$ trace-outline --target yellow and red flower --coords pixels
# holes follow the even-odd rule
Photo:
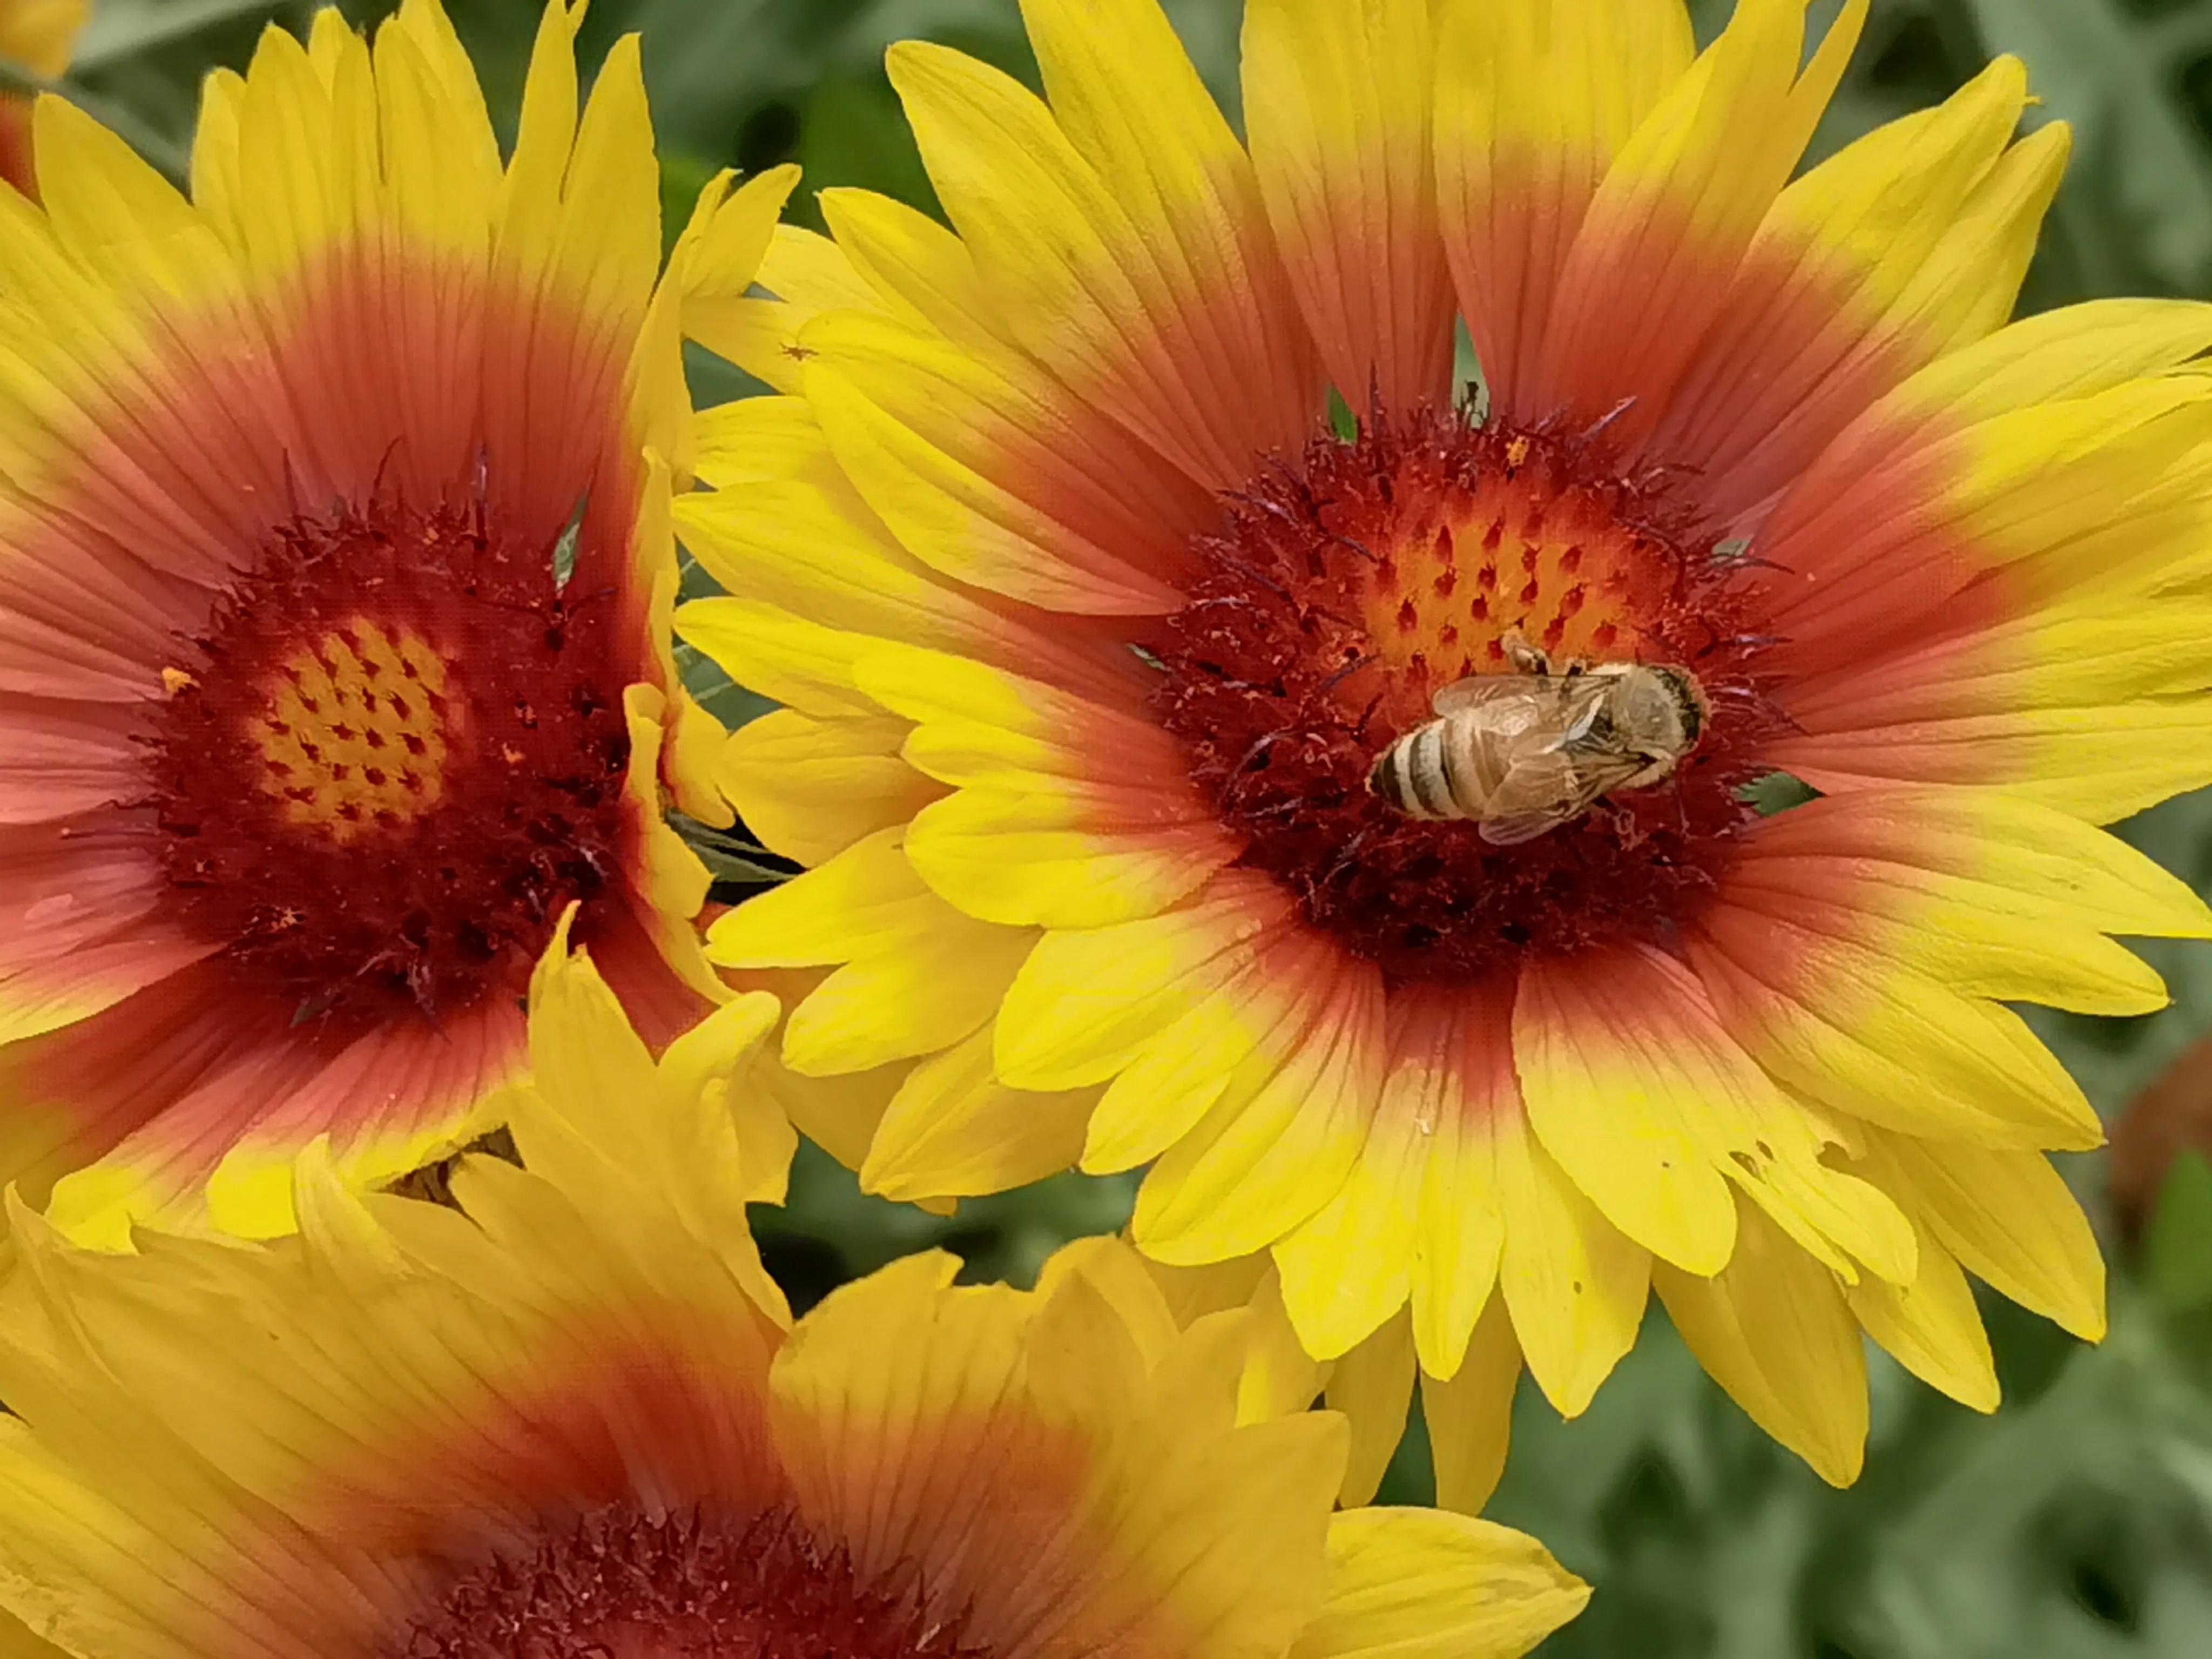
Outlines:
[[[580,113],[574,44],[582,6],[554,0],[537,38],[513,160],[503,167],[473,70],[436,0],[408,0],[371,44],[325,10],[306,43],[272,28],[246,72],[210,80],[185,200],[88,117],[50,96],[34,112],[42,209],[0,195],[0,1173],[76,1235],[115,1238],[128,1218],[203,1219],[256,1235],[289,1227],[292,1154],[324,1133],[347,1181],[386,1181],[482,1133],[524,1051],[520,994],[564,905],[653,1041],[664,1042],[728,994],[700,955],[693,925],[708,877],[664,817],[664,804],[726,823],[709,771],[720,731],[681,690],[667,635],[677,579],[668,501],[691,465],[675,276],[661,286],[658,173],[634,39],[614,48]],[[750,184],[678,246],[682,270],[742,281],[792,181],[789,169]]]
[[[735,595],[686,608],[678,631],[788,706],[732,738],[721,781],[757,834],[816,869],[714,925],[718,963],[834,970],[791,1012],[783,1052],[798,1072],[889,1077],[896,1090],[854,1158],[872,1190],[921,1199],[1147,1164],[1133,1237],[1160,1261],[1195,1266],[1267,1250],[1306,1349],[1376,1376],[1455,1381],[1481,1328],[1485,1410],[1525,1363],[1559,1409],[1577,1413],[1634,1338],[1654,1287],[1705,1364],[1763,1424],[1838,1482],[1857,1471],[1866,1417],[1862,1329],[1938,1387],[1986,1409],[1998,1388],[1965,1271],[2087,1337],[2103,1329],[2101,1262],[2047,1151],[2097,1145],[2096,1114],[2009,1004],[2133,1014],[2163,1004],[2159,978],[2108,935],[2206,935],[2212,915],[2180,884],[2094,827],[2212,777],[2210,307],[2109,301],[2005,325],[2068,145],[2057,124],[2014,142],[2028,93],[2014,60],[1791,179],[1866,15],[1855,0],[1807,54],[1802,0],[1747,0],[1702,54],[1680,0],[1252,1],[1242,65],[1249,149],[1206,94],[1155,0],[1024,0],[1048,102],[953,51],[901,45],[890,64],[951,228],[866,192],[823,193],[834,240],[782,232],[754,295],[726,295],[687,319],[696,336],[789,392],[702,417],[734,488],[678,502],[679,533]],[[1554,657],[1686,664],[1708,694],[1710,729],[1674,776],[1517,846],[1398,813],[1364,787],[1371,764],[1451,681],[1504,668],[1514,628]],[[1480,356],[1487,407],[1451,401],[1455,317]],[[1749,793],[1779,774],[1820,797],[1762,818]]]
[[[76,39],[88,15],[88,0],[0,0],[0,63],[48,81],[58,76],[69,67]],[[24,193],[34,193],[35,186],[31,155],[30,107],[27,101],[0,89],[0,183]]]
[[[1316,1659],[1386,1652],[1409,1659],[1486,1659],[1521,1654],[1578,1610],[1589,1594],[1533,1540],[1498,1527],[1431,1510],[1330,1511],[1347,1438],[1336,1416],[1285,1411],[1251,1364],[1245,1314],[1181,1327],[1133,1252],[1113,1240],[1084,1241],[1048,1263],[1037,1291],[951,1284],[957,1263],[940,1253],[907,1259],[833,1295],[793,1328],[744,1231],[744,1197],[782,1173],[775,1151],[760,1165],[744,1125],[781,1123],[750,1098],[748,1060],[778,1015],[765,994],[730,1002],[654,1061],[588,962],[557,942],[532,991],[532,1079],[512,1122],[526,1169],[475,1157],[453,1176],[462,1214],[404,1197],[348,1193],[318,1144],[299,1159],[300,1234],[264,1245],[143,1236],[141,1255],[76,1249],[16,1206],[21,1268],[0,1322],[0,1391],[19,1415],[0,1419],[0,1608],[81,1659],[368,1659],[388,1655],[838,1655],[840,1659]]]

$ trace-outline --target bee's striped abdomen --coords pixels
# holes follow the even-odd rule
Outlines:
[[[1431,821],[1459,818],[1467,815],[1455,800],[1448,769],[1450,763],[1446,722],[1437,719],[1400,738],[1377,757],[1368,781],[1370,790],[1394,808],[1414,818]]]

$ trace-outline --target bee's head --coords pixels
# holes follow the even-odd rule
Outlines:
[[[1710,722],[1711,708],[1708,698],[1698,679],[1686,669],[1674,665],[1660,665],[1650,671],[1673,704],[1680,726],[1686,750],[1697,745]]]

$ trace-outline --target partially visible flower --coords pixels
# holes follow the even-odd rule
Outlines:
[[[46,81],[58,77],[68,67],[77,37],[88,15],[89,0],[0,0],[0,66],[14,67]],[[29,101],[0,88],[0,182],[35,198],[36,184],[31,150]]]
[[[305,43],[272,27],[246,72],[209,80],[186,201],[82,112],[49,95],[35,109],[45,210],[0,201],[0,1174],[75,1237],[117,1240],[133,1218],[269,1235],[290,1227],[289,1171],[298,1147],[327,1133],[333,1166],[350,1185],[386,1182],[482,1133],[523,1060],[522,988],[564,908],[652,1041],[663,1043],[730,994],[702,957],[694,927],[709,880],[664,812],[728,822],[709,774],[721,729],[682,690],[667,630],[678,578],[668,503],[690,477],[690,415],[678,331],[680,288],[748,277],[795,173],[713,185],[664,285],[654,148],[634,37],[614,46],[580,108],[574,41],[583,7],[556,0],[543,13],[512,159],[504,166],[472,68],[436,0],[407,0],[369,42],[325,9]]]
[[[2203,1037],[2171,1060],[2160,1072],[2131,1097],[2113,1127],[2108,1170],[2111,1204],[2122,1239],[2130,1245],[2138,1244],[2159,1207],[2168,1179],[2178,1161],[2193,1154],[2212,1160],[2212,1037]]]
[[[954,1286],[952,1257],[911,1257],[835,1294],[793,1328],[745,1231],[742,1196],[760,1177],[744,1134],[751,1053],[776,1018],[766,995],[729,1003],[654,1063],[597,972],[556,945],[532,991],[532,1085],[516,1099],[512,1126],[525,1167],[467,1159],[453,1182],[460,1212],[389,1194],[353,1195],[336,1179],[319,1142],[299,1159],[300,1234],[264,1245],[143,1237],[141,1255],[78,1250],[15,1206],[27,1285],[0,1317],[0,1392],[16,1413],[0,1434],[0,1607],[78,1659],[637,1659],[679,1653],[738,1659],[1486,1659],[1522,1653],[1579,1609],[1588,1593],[1530,1540],[1490,1524],[1426,1510],[1332,1512],[1346,1436],[1334,1415],[1282,1412],[1252,1375],[1248,1315],[1179,1324],[1133,1252],[1110,1239],[1076,1244],[1048,1263],[1038,1291]]]
[[[1024,0],[1046,97],[956,52],[908,42],[890,64],[951,227],[866,191],[823,192],[832,239],[781,232],[754,294],[685,319],[696,336],[787,391],[706,417],[740,483],[676,504],[686,543],[733,595],[685,608],[678,629],[787,707],[732,738],[720,775],[749,825],[812,870],[714,923],[708,953],[726,966],[829,972],[790,1012],[782,1052],[797,1072],[898,1079],[854,1159],[872,1190],[936,1200],[1148,1164],[1132,1236],[1154,1258],[1191,1268],[1268,1253],[1284,1312],[1336,1389],[1403,1402],[1417,1364],[1474,1423],[1526,1367],[1563,1413],[1578,1413],[1632,1342],[1655,1291],[1695,1352],[1759,1421],[1838,1483],[1858,1472],[1868,1419],[1863,1334],[1959,1400],[1992,1408],[1999,1385],[1967,1273],[2087,1338],[2103,1331],[2103,1265],[2048,1152],[2096,1146],[2099,1118],[2015,1005],[2130,1015],[2163,1006],[2162,983],[2113,936],[2206,936],[2212,913],[2181,884],[2096,827],[2212,778],[2212,307],[2111,301],[2006,324],[2069,143],[2059,123],[2021,135],[2027,73],[2003,58],[1950,98],[1794,173],[1868,14],[1852,0],[1810,41],[1803,0],[1747,0],[1702,54],[1680,0],[1251,0],[1244,15],[1243,143],[1195,76],[1157,0]],[[1682,665],[1704,687],[1696,743],[1662,785],[1577,798],[1549,750],[1559,823],[1513,845],[1370,791],[1376,757],[1426,720],[1443,686],[1508,672],[1525,642],[1574,660]],[[1472,336],[1488,399],[1453,399],[1455,319]],[[1781,774],[1822,796],[1765,817],[1754,801]],[[1575,734],[1577,768],[1610,741],[1595,723]]]

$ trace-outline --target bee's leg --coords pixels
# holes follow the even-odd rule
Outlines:
[[[1649,838],[1636,811],[1621,803],[1607,801],[1603,805],[1611,827],[1624,850],[1632,851]]]
[[[1548,677],[1553,672],[1551,662],[1547,653],[1529,640],[1518,624],[1505,629],[1500,640],[1501,647],[1510,667],[1518,673]]]

